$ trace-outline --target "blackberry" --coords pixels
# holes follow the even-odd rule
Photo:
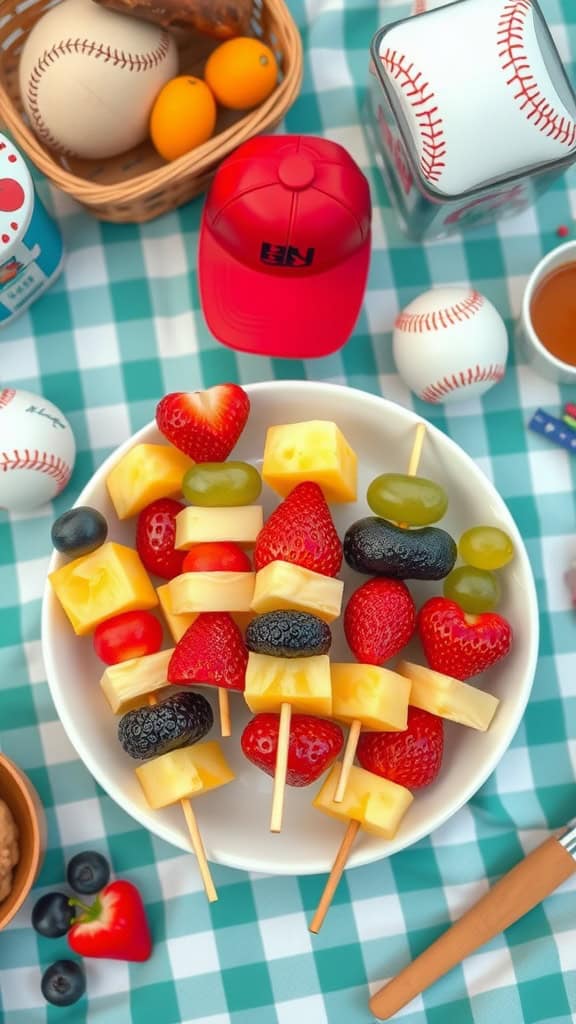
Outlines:
[[[118,727],[118,738],[124,750],[134,759],[142,760],[164,754],[171,750],[194,743],[202,739],[210,730],[213,724],[213,711],[206,698],[195,692],[179,692],[156,705],[143,707],[129,711],[120,719]]]
[[[332,640],[330,627],[318,617],[306,612],[287,610],[277,610],[257,616],[249,624],[246,630],[245,641],[249,650],[257,653],[288,658],[311,656],[325,654],[329,651]]]

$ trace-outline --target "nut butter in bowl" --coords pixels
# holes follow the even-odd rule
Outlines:
[[[42,866],[46,842],[46,827],[44,811],[37,793],[27,777],[18,766],[5,755],[0,754],[0,930],[6,927],[19,910],[32,889]]]

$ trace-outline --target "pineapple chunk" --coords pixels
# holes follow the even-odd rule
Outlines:
[[[234,780],[235,776],[229,766],[217,741],[210,741],[170,751],[139,766],[134,770],[141,785],[150,808],[158,809],[211,790]]]
[[[397,665],[397,672],[411,680],[410,704],[438,716],[481,731],[486,731],[490,725],[500,702],[498,698],[478,688],[424,666],[402,661]]]
[[[143,699],[149,694],[168,686],[167,677],[168,665],[174,649],[170,648],[153,654],[131,659],[109,666],[104,672],[100,680],[100,685],[113,713],[122,714],[131,709],[142,705]]]
[[[410,681],[397,673],[377,666],[353,663],[332,663],[331,670],[333,704],[332,717],[349,724],[358,719],[367,730],[400,731],[406,730],[410,689]]]
[[[340,615],[344,585],[342,581],[281,560],[270,563],[256,573],[255,589],[251,607],[253,611],[259,614],[273,610],[290,609],[310,612],[329,623]]]
[[[173,609],[169,584],[167,583],[158,587],[156,591],[161,609],[165,620],[171,635],[175,643],[179,641],[188,628],[194,621],[197,617],[197,613],[184,613],[176,614]]]
[[[355,765],[352,766],[343,801],[335,804],[333,799],[340,776],[341,762],[333,765],[322,786],[313,801],[313,806],[327,814],[346,823],[351,819],[358,821],[365,831],[390,840],[394,837],[401,821],[413,800],[413,795],[408,789],[389,780],[382,778]]]
[[[106,481],[107,488],[118,518],[122,520],[137,514],[152,501],[180,493],[182,479],[187,470],[193,465],[193,461],[173,446],[158,444],[137,444],[126,453],[108,474]]]
[[[246,673],[245,700],[252,713],[267,712],[279,712],[283,703],[289,703],[296,712],[326,717],[331,715],[332,701],[329,659],[327,655],[318,655],[309,657],[287,658],[271,656],[250,652]]]
[[[216,611],[245,612],[250,611],[254,590],[255,572],[236,572],[212,571],[184,573],[172,579],[168,585],[171,605],[176,615],[194,612],[212,612]]]
[[[136,551],[132,548],[113,542],[107,542],[92,552],[67,563],[49,575],[50,582],[76,634],[83,635],[91,632],[99,623],[120,613],[137,609],[149,609],[157,605],[158,601],[155,591]]]
[[[262,479],[283,498],[298,484],[305,481],[315,481],[321,488],[327,501],[336,503],[355,502],[357,495],[357,456],[335,423],[330,421],[315,420],[311,421],[273,426],[267,430],[262,471]]]
[[[156,591],[162,611],[173,640],[177,643],[198,616],[199,612],[179,613],[174,613],[170,594],[169,583],[159,586]],[[243,632],[254,617],[254,612],[231,612],[231,617]]]
[[[188,506],[176,516],[176,528],[175,547],[180,550],[188,550],[196,544],[215,541],[230,541],[245,546],[253,546],[263,525],[263,506],[250,505],[233,507],[208,507]]]

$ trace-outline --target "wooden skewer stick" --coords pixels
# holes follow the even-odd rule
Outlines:
[[[354,719],[351,723],[341,766],[339,779],[333,799],[334,803],[341,803],[344,797],[359,740],[362,722],[358,719]],[[425,423],[421,420],[416,427],[415,437],[408,465],[407,474],[413,477],[417,473],[421,457],[426,429]],[[399,526],[407,526],[402,522]]]
[[[229,694],[228,690],[223,687],[218,687],[218,699],[221,734],[222,737],[231,737],[231,718],[230,711]]]
[[[188,829],[193,850],[196,856],[206,895],[210,903],[218,901],[218,895],[211,874],[209,864],[207,860],[203,842],[191,800],[183,798],[179,801],[181,806]],[[158,703],[156,696],[152,694],[148,699],[149,705],[153,706]]]
[[[333,865],[317,909],[308,930],[317,934],[321,928],[346,865],[350,851],[360,827],[360,821],[350,819],[347,828]]]
[[[282,826],[283,811],[287,769],[290,728],[292,708],[289,703],[282,703],[280,712],[279,731],[274,780],[273,796],[270,826],[270,831],[274,833],[280,833]]]
[[[351,819],[348,825],[334,862],[319,904],[309,928],[311,932],[316,933],[320,930],[346,865],[349,854],[360,827],[360,822]],[[361,725],[360,720],[354,720],[351,725],[338,783],[333,802],[341,802],[345,792],[359,737]],[[426,425],[424,421],[420,421],[416,428],[414,441],[409,461],[407,473],[412,476],[416,475],[420,462],[426,430]],[[408,524],[398,524],[402,526]]]

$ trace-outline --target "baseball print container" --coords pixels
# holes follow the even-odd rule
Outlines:
[[[405,232],[415,240],[446,236],[456,231],[515,214],[527,207],[576,159],[576,97],[539,6],[534,0],[460,0],[390,24],[378,32],[372,42],[366,115],[369,135],[386,185]]]
[[[51,285],[62,269],[63,257],[63,243],[58,227],[46,211],[35,191],[31,175],[21,155],[8,137],[0,134],[0,328],[20,314]]]

